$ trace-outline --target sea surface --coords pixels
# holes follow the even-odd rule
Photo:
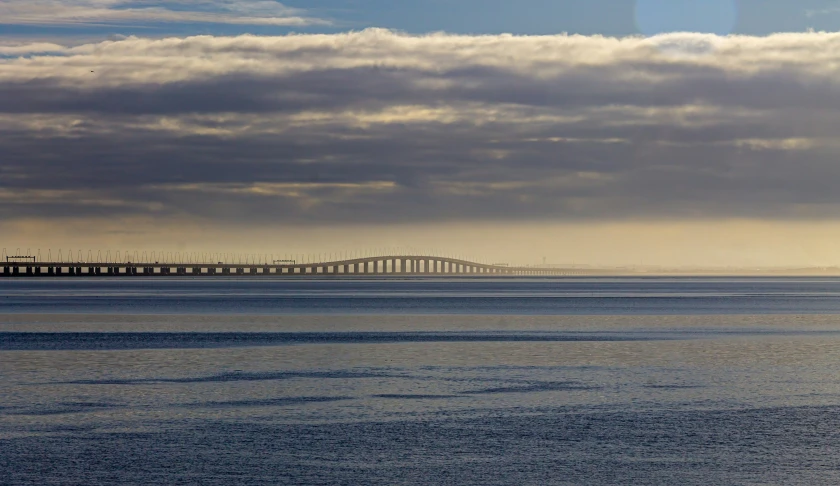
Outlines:
[[[244,484],[287,485],[642,485],[654,484],[803,485],[840,484],[840,278],[641,278],[357,279],[187,278],[45,279],[0,279],[0,485]]]

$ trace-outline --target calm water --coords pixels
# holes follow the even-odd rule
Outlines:
[[[767,279],[243,280],[108,280],[0,280],[0,484],[322,484],[326,485],[775,484],[840,484],[840,279],[776,279]]]

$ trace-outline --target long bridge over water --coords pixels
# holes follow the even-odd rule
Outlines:
[[[32,257],[9,257],[4,263],[0,277],[62,277],[139,276],[152,277],[183,276],[207,277],[212,276],[428,276],[509,276],[517,275],[550,276],[592,275],[592,271],[571,268],[519,267],[496,264],[486,264],[448,257],[416,255],[394,255],[353,258],[336,261],[305,263],[286,261],[239,263],[220,262],[216,263],[172,262],[139,263],[127,262],[41,262]]]

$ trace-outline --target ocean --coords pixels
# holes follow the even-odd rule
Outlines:
[[[367,279],[176,278],[0,279],[0,484],[122,485],[149,484],[413,485],[840,484],[840,278],[371,278]]]

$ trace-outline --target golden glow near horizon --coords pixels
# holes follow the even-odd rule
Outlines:
[[[42,252],[45,257],[48,251],[117,251],[218,252],[310,256],[371,251],[380,252],[455,255],[487,262],[530,265],[546,263],[616,267],[630,266],[701,267],[821,267],[840,265],[840,258],[835,243],[840,237],[840,223],[738,221],[585,223],[577,224],[527,223],[456,223],[401,225],[360,225],[327,227],[293,226],[274,229],[245,226],[215,226],[185,222],[162,226],[152,221],[129,221],[120,229],[110,228],[108,221],[85,221],[67,222],[22,222],[0,225],[3,235],[18,235],[4,238],[7,252]]]

